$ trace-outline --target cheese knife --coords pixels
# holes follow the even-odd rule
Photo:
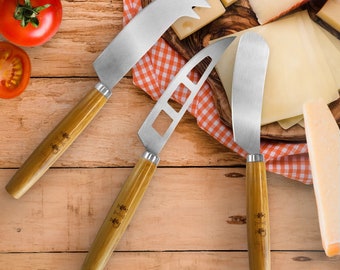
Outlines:
[[[99,270],[104,268],[131,220],[154,174],[160,160],[159,154],[173,132],[189,106],[223,53],[234,38],[231,37],[212,44],[203,49],[187,62],[172,80],[145,120],[138,132],[139,137],[146,149],[123,186],[107,215],[91,247],[82,267],[82,270],[91,269],[95,269]],[[181,83],[188,89],[190,93],[179,111],[175,109],[168,103],[173,94]],[[165,113],[172,121],[169,125],[164,133],[157,130],[153,125],[161,113]],[[198,82],[194,82],[186,75],[204,60],[206,68]]]
[[[199,16],[192,9],[193,6],[204,7],[210,7],[206,0],[155,0],[137,14],[122,30],[112,41],[93,63],[94,68],[100,80],[95,86],[65,117],[47,136],[32,153],[11,179],[6,187],[9,194],[18,199],[29,190],[66,150],[88,125],[106,103],[111,94],[111,90],[122,78],[151,47],[170,26],[179,18],[185,16],[191,17],[199,19]]]
[[[270,233],[269,214],[266,170],[263,156],[260,152],[260,138],[261,122],[262,104],[265,80],[269,55],[269,47],[263,38],[259,35],[253,32],[249,32],[241,35],[236,54],[233,76],[232,89],[232,120],[233,134],[235,142],[248,153],[246,167],[247,216],[247,230],[248,246],[249,266],[251,270],[269,270],[271,266],[270,261]]]

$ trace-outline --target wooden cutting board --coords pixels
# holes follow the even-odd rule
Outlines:
[[[235,33],[259,25],[255,14],[250,7],[248,0],[239,0],[231,6],[227,8],[225,13],[220,17],[206,26],[183,40],[179,40],[175,33],[171,28],[163,35],[163,39],[183,57],[188,60],[196,53],[209,44],[209,41]],[[285,130],[276,122],[262,126],[261,131],[261,137],[264,139],[299,142],[305,141],[305,130],[299,124],[295,125],[287,130]],[[219,113],[220,118],[223,123],[229,127],[232,127],[231,109],[224,89],[216,71],[214,70],[207,80],[212,89],[215,105]],[[340,123],[340,99],[330,104],[331,111],[338,123]],[[315,10],[309,7],[309,11],[312,19],[317,20],[315,14]],[[143,8],[152,1],[150,0],[141,0]],[[196,70],[202,74],[204,67],[200,64]]]

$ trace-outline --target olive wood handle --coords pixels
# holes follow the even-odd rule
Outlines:
[[[7,191],[15,198],[18,199],[28,191],[65,151],[88,125],[106,103],[108,98],[95,88],[93,88],[65,117],[47,136],[33,152],[10,180],[6,187]]]
[[[93,242],[81,269],[83,270],[92,269],[100,270],[105,268],[106,265],[130,222],[136,210],[139,205],[156,169],[159,160],[158,157],[146,151],[143,156],[139,160],[119,193],[107,215]]]
[[[262,155],[261,155],[261,161],[249,161],[249,154],[246,166],[246,181],[247,203],[247,229],[248,243],[249,265],[250,270],[271,270],[270,255],[270,229],[269,218],[268,195],[267,187],[266,170]]]

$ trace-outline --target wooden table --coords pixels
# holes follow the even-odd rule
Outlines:
[[[138,129],[154,103],[143,91],[133,86],[131,76],[127,76],[117,85],[109,102],[85,131],[33,188],[19,200],[15,200],[3,188],[17,169],[47,134],[90,89],[98,81],[91,64],[98,54],[121,29],[123,4],[121,0],[63,1],[64,15],[60,30],[51,41],[40,47],[26,49],[31,58],[33,70],[30,85],[21,96],[10,100],[0,100],[0,147],[1,151],[0,168],[0,270],[39,269],[79,269],[94,238],[118,191],[143,151],[143,147],[137,136]],[[221,145],[198,128],[193,117],[187,113],[161,154],[160,166],[136,214],[108,264],[107,269],[141,270],[148,269],[192,269],[196,270],[219,269],[248,269],[245,215],[245,172],[243,159]],[[268,173],[271,225],[272,269],[298,269],[321,270],[340,269],[340,258],[326,258],[322,249],[313,188],[275,174]]]

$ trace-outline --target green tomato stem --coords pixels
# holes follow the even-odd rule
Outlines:
[[[39,21],[37,17],[41,11],[51,6],[51,4],[46,4],[42,6],[34,7],[32,7],[30,0],[25,0],[24,3],[25,4],[21,4],[20,5],[19,0],[14,13],[14,18],[20,21],[21,27],[25,27],[30,23],[35,27],[39,27]]]

